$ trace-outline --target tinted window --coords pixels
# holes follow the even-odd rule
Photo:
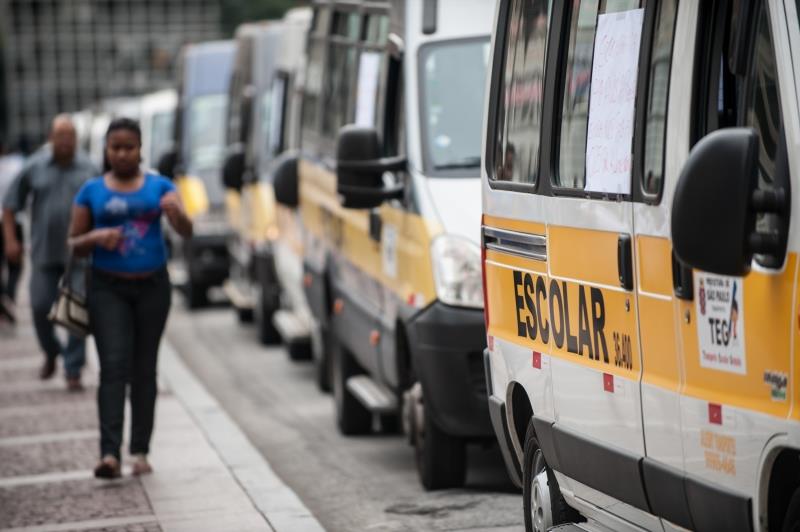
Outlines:
[[[651,52],[646,115],[643,184],[643,188],[646,193],[655,195],[660,193],[663,181],[665,135],[666,133],[668,96],[675,23],[677,11],[677,0],[664,0],[660,5]]]
[[[493,178],[497,180],[530,183],[535,182],[538,166],[546,51],[551,0],[513,0],[510,7],[509,20],[506,30],[507,44],[504,57],[502,86],[498,101],[497,123],[495,137],[495,170]]]
[[[359,35],[359,25],[360,17],[354,13],[334,13],[334,34],[339,37],[331,41],[328,55],[327,76],[323,98],[322,133],[327,137],[333,138],[341,127],[350,122],[350,100],[356,89],[356,74],[357,56],[356,41]]]
[[[582,189],[585,187],[586,145],[589,114],[589,102],[592,74],[592,65],[597,17],[601,14],[632,10],[640,7],[640,0],[581,0],[577,8],[573,7],[570,14],[569,46],[566,61],[566,71],[564,81],[562,102],[558,167],[556,178],[557,186]]]
[[[310,132],[313,134],[317,133],[319,113],[319,103],[322,90],[324,49],[324,41],[313,38],[309,44],[308,57],[302,113],[302,127],[304,136]]]

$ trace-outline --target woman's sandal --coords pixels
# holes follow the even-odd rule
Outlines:
[[[152,468],[147,459],[147,455],[143,454],[135,454],[134,457],[134,462],[132,466],[132,473],[134,476],[138,476],[151,473],[152,472]]]
[[[119,460],[115,457],[111,455],[105,455],[94,469],[94,477],[101,479],[113,479],[121,477],[121,466]]]

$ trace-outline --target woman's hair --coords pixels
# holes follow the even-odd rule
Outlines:
[[[124,117],[119,117],[111,121],[108,127],[105,138],[107,140],[111,133],[118,130],[126,130],[134,133],[137,137],[141,145],[142,138],[141,129],[138,121]]]

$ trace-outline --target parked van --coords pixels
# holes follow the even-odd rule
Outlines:
[[[800,387],[795,385],[800,329],[798,298],[798,206],[791,191],[800,185],[800,121],[798,101],[800,41],[797,6],[793,1],[687,2],[499,0],[497,7],[483,151],[483,245],[488,345],[486,367],[492,421],[512,478],[523,487],[526,530],[539,530],[583,516],[589,529],[636,530],[797,530],[800,518]]]
[[[178,104],[173,137],[174,148],[162,156],[158,166],[160,173],[173,178],[187,212],[194,222],[194,232],[190,239],[178,239],[169,234],[173,252],[170,270],[174,282],[185,289],[189,306],[195,308],[206,304],[208,287],[221,285],[228,276],[227,240],[230,229],[225,217],[224,202],[224,189],[219,178],[225,151],[225,120],[228,102],[228,88],[235,50],[234,41],[214,41],[185,46],[181,56],[179,70]]]
[[[142,132],[142,166],[149,169],[155,167],[163,154],[174,148],[173,143],[173,137],[175,114],[178,99],[176,91],[169,88],[142,96],[140,102],[140,125]]]
[[[223,173],[223,181],[229,192],[229,218],[234,229],[228,245],[232,271],[224,288],[240,318],[245,322],[254,318],[259,339],[266,344],[281,339],[272,319],[281,305],[280,288],[275,267],[273,245],[279,234],[272,179],[279,155],[285,150],[297,147],[297,136],[292,137],[289,108],[294,97],[293,89],[304,52],[304,40],[311,18],[311,11],[308,7],[289,10],[283,20],[242,25],[236,31],[237,53],[230,88],[230,103],[227,120],[227,153]]]
[[[332,379],[338,426],[344,434],[368,433],[375,418],[390,423],[400,411],[414,446],[422,484],[429,489],[462,485],[465,479],[467,442],[488,440],[492,434],[486,405],[482,358],[485,342],[479,249],[480,133],[489,47],[491,3],[480,0],[414,0],[386,2],[314,2],[314,20],[309,35],[301,131],[301,157],[296,168],[299,179],[299,211],[303,226],[304,287],[332,364]]]

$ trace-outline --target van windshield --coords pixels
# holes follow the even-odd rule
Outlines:
[[[188,170],[192,171],[212,169],[218,169],[221,165],[224,148],[225,134],[224,126],[226,122],[227,94],[210,94],[196,97],[192,100],[189,109],[189,153]]]
[[[420,50],[421,123],[425,174],[439,176],[478,176],[481,157],[481,139],[485,86],[490,50],[489,38],[474,39],[442,42],[427,45]]]

